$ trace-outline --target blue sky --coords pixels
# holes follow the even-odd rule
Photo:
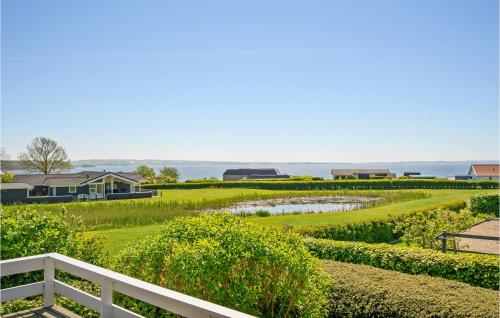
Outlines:
[[[35,136],[46,136],[55,139],[65,147],[72,159],[108,158],[212,160],[352,162],[383,161],[497,159],[499,151],[498,70],[498,4],[496,0],[413,0],[235,1],[97,0],[71,1],[3,0],[2,5],[2,144],[14,159]]]

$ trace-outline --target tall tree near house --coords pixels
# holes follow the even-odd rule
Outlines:
[[[141,165],[136,168],[136,172],[142,176],[146,181],[150,183],[154,182],[156,178],[156,174],[154,170],[152,168],[145,165]]]
[[[34,172],[40,172],[44,174],[49,174],[58,170],[71,168],[70,161],[64,148],[55,141],[49,138],[41,137],[36,137],[28,147],[25,152],[20,154],[18,158],[22,167],[27,170]]]
[[[160,171],[159,177],[163,183],[170,183],[177,182],[180,176],[180,174],[177,168],[173,167],[163,167]]]

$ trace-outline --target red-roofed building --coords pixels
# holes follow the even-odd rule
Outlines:
[[[500,165],[498,164],[472,164],[469,170],[469,175],[471,175],[473,180],[500,180]]]

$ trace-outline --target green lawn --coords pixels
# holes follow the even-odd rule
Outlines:
[[[471,196],[481,194],[493,194],[498,193],[498,190],[424,190],[433,195],[428,198],[403,202],[397,202],[392,204],[372,208],[340,213],[309,214],[305,215],[283,215],[275,217],[260,218],[256,217],[250,218],[256,223],[268,225],[276,225],[280,226],[288,224],[298,228],[306,228],[310,226],[316,226],[336,224],[361,222],[366,221],[387,219],[391,217],[407,213],[414,210],[432,207],[436,207],[454,201],[463,200],[467,201]]]
[[[64,210],[68,216],[81,217],[83,224],[87,230],[101,230],[114,228],[158,224],[176,217],[194,215],[207,210],[222,210],[239,202],[251,200],[267,199],[279,197],[318,196],[332,195],[337,196],[373,196],[382,198],[381,203],[397,202],[412,200],[426,196],[422,192],[411,190],[306,190],[299,191],[279,190],[241,189],[237,188],[226,189],[204,188],[205,189],[182,190],[161,190],[162,196],[158,198],[154,198],[127,200],[109,200],[86,202],[77,202],[54,204],[45,204],[29,205],[29,208],[34,208],[41,211],[54,212]],[[23,206],[9,206],[5,209],[25,208]]]
[[[430,197],[417,200],[402,202],[398,202],[387,205],[354,211],[328,214],[283,215],[271,217],[251,217],[250,219],[259,224],[279,226],[290,224],[297,228],[306,228],[312,226],[318,226],[343,223],[360,222],[368,220],[381,219],[410,212],[417,209],[427,208],[441,205],[458,200],[465,200],[474,195],[483,194],[498,193],[498,190],[424,190],[432,195]],[[126,244],[130,242],[134,242],[144,237],[157,234],[161,228],[160,224],[155,225],[139,226],[87,232],[90,235],[99,235],[104,237],[106,247],[110,252],[114,253],[118,251]],[[187,197],[202,201],[208,197],[214,197],[225,198],[232,195],[238,195],[246,192],[254,193],[258,191],[262,193],[271,193],[274,191],[264,190],[232,189],[200,189],[196,190],[170,190],[164,195],[177,200],[183,200]]]

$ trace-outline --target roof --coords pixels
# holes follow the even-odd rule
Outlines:
[[[330,174],[337,176],[344,176],[356,174],[389,174],[391,170],[387,169],[332,169]]]
[[[47,178],[44,183],[43,185],[48,186],[78,186],[82,183],[87,181],[87,179],[83,177],[82,178],[76,177],[66,177],[62,178]]]
[[[265,168],[261,169],[227,169],[224,173],[223,175],[249,175],[247,176],[254,175],[262,175],[260,176],[267,175],[278,175],[280,174],[278,170],[273,168]]]
[[[22,189],[27,189],[32,190],[33,188],[34,187],[26,183],[0,183],[0,189],[3,190]]]
[[[469,175],[473,174],[477,176],[500,176],[500,165],[498,164],[473,164],[469,170]]]
[[[78,173],[58,174],[51,174],[47,175],[41,174],[34,174],[14,175],[14,182],[19,183],[25,183],[34,186],[39,186],[43,185],[48,186],[76,186],[98,179],[107,175],[113,175],[124,178],[132,182],[141,183],[145,181],[139,174],[133,173],[97,171],[83,171]]]

